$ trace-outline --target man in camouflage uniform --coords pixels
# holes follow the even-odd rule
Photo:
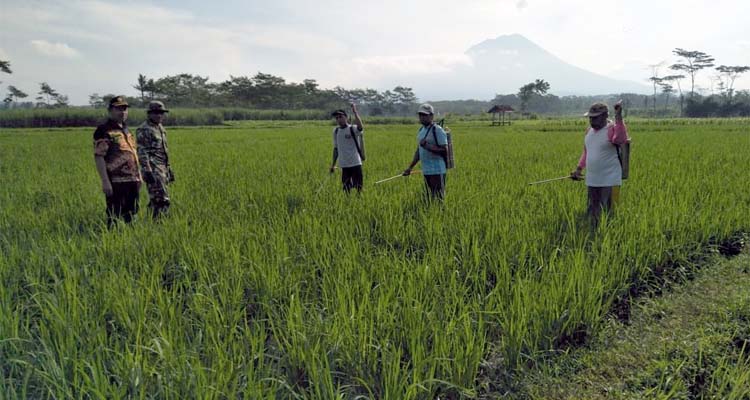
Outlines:
[[[112,225],[120,217],[124,222],[129,223],[138,210],[138,200],[141,181],[138,165],[135,138],[130,132],[126,124],[128,113],[128,105],[123,96],[116,96],[111,99],[108,106],[109,116],[107,122],[97,127],[93,135],[94,145],[94,156],[97,171],[101,179],[102,189],[105,195],[108,226]]]
[[[175,181],[169,162],[166,132],[162,125],[165,113],[169,112],[161,101],[153,101],[148,104],[147,115],[147,120],[137,128],[137,134],[138,154],[143,178],[147,184],[150,201],[148,205],[155,219],[168,211],[170,204],[167,188],[168,183]]]

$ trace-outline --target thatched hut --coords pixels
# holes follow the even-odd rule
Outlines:
[[[493,114],[492,119],[491,126],[500,125],[498,126],[507,125],[511,125],[511,113],[516,112],[511,106],[507,105],[495,105],[487,112]]]

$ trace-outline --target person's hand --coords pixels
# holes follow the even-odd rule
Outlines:
[[[621,98],[614,106],[614,107],[616,114],[621,114],[622,112],[622,105],[623,101]]]
[[[102,190],[106,197],[109,197],[113,195],[113,189],[111,183],[108,181],[103,181],[102,184]]]
[[[412,172],[411,168],[407,168],[402,174],[402,176],[407,176],[411,175],[411,170]]]
[[[329,173],[333,174],[336,168],[335,166],[331,166],[329,169]]]
[[[353,102],[351,102],[350,105],[351,109],[354,114],[357,114],[356,104]]]
[[[575,169],[577,170],[572,171],[570,176],[572,180],[578,181],[582,180],[583,175],[582,177],[581,170],[579,169]]]
[[[428,143],[427,139],[422,139],[420,142],[420,146],[425,147],[427,144]]]

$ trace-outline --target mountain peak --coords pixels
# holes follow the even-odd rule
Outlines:
[[[488,39],[474,46],[467,50],[466,54],[470,55],[479,53],[506,52],[512,51],[521,53],[540,52],[546,53],[546,51],[536,44],[521,34],[513,33],[515,34],[503,35],[499,36],[493,39]]]
[[[485,40],[466,50],[465,54],[472,62],[439,76],[431,78],[426,77],[414,84],[420,96],[431,98],[491,98],[498,93],[514,93],[523,85],[536,79],[543,79],[552,85],[550,92],[559,95],[589,95],[627,92],[642,93],[647,91],[648,87],[638,83],[613,79],[570,64],[559,58],[520,34],[514,33]]]

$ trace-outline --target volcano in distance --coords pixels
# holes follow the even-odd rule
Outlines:
[[[410,81],[416,94],[423,99],[492,99],[497,94],[516,94],[521,86],[537,79],[543,79],[551,84],[550,93],[558,95],[593,95],[623,93],[648,93],[649,87],[632,81],[614,79],[579,68],[564,61],[519,34],[512,34],[486,40],[468,49],[465,54],[471,62],[456,67],[451,71],[416,77]]]

